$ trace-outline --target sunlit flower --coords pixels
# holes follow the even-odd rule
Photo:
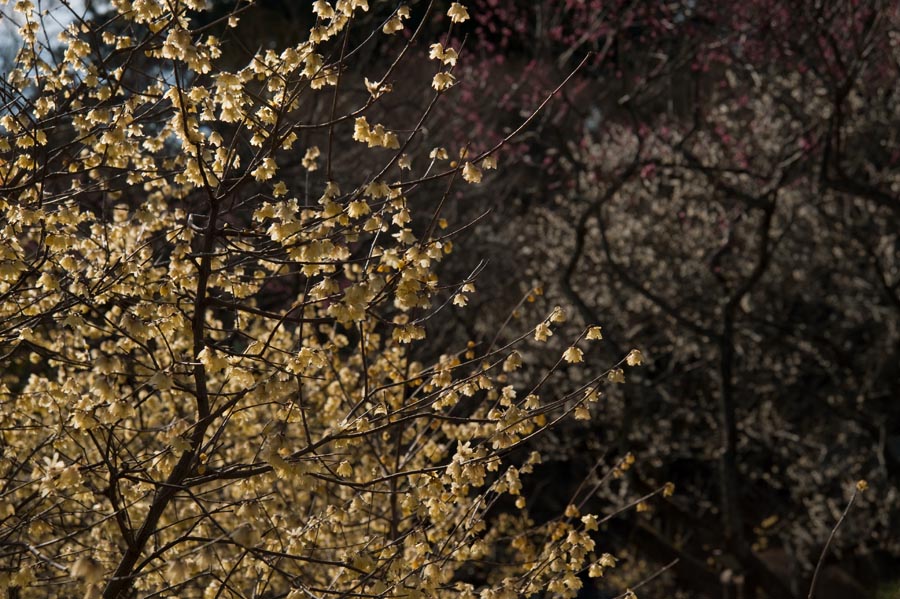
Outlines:
[[[565,351],[563,355],[564,360],[569,363],[578,363],[583,361],[583,352],[578,347],[572,346]]]
[[[469,183],[475,184],[481,182],[482,178],[482,171],[469,162],[466,162],[462,170],[462,175],[463,179]]]
[[[626,363],[630,366],[634,366],[641,365],[643,360],[642,354],[638,349],[634,349],[629,352],[626,358]]]
[[[464,6],[458,2],[453,2],[447,13],[453,23],[461,23],[469,19],[469,14],[465,6]]]
[[[546,341],[549,337],[553,335],[552,330],[547,322],[543,322],[536,326],[534,334],[534,340],[541,342]]]
[[[444,91],[452,86],[455,80],[452,74],[443,71],[436,73],[431,84],[433,88],[438,91]]]

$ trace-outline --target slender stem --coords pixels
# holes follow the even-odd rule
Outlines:
[[[859,493],[859,486],[855,487],[852,495],[843,512],[831,532],[821,553],[814,572],[807,598],[813,599],[820,572],[831,544],[838,530],[846,518],[855,500]]]

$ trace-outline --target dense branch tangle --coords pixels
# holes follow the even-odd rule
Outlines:
[[[57,47],[46,36],[52,18],[24,0],[10,16],[20,25],[23,44],[3,91],[0,185],[3,235],[0,245],[0,316],[4,362],[0,419],[4,462],[0,468],[0,579],[11,597],[47,597],[77,582],[88,597],[349,597],[500,596],[524,596],[545,588],[574,596],[584,568],[597,576],[615,560],[594,550],[595,517],[567,515],[537,526],[528,519],[518,474],[530,472],[539,455],[504,463],[509,453],[573,410],[581,418],[610,371],[599,372],[585,387],[540,398],[550,374],[536,385],[512,384],[520,360],[514,347],[547,337],[560,312],[501,347],[449,349],[431,366],[415,359],[428,322],[450,303],[463,307],[473,280],[439,283],[433,269],[452,249],[440,211],[455,181],[475,182],[497,161],[492,153],[451,162],[442,148],[418,165],[411,156],[430,154],[421,141],[424,126],[452,85],[456,53],[441,49],[427,107],[406,126],[379,124],[392,73],[406,56],[423,52],[416,33],[399,41],[396,60],[376,83],[362,83],[346,62],[365,43],[406,29],[410,11],[398,5],[373,26],[365,0],[314,1],[317,18],[307,40],[280,51],[261,51],[233,71],[220,58],[246,5],[216,19],[206,18],[201,2],[119,1],[105,18],[87,18],[64,1],[50,14],[65,26]],[[441,198],[416,221],[411,192]],[[488,517],[503,495],[515,496],[513,513]],[[465,7],[451,3],[449,26],[467,19]],[[376,32],[357,42],[356,20]],[[581,352],[571,349],[564,361],[581,361]],[[441,161],[443,176],[428,174]]]

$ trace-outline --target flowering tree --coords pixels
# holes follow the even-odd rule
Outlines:
[[[520,480],[542,460],[527,444],[569,413],[585,420],[602,384],[622,379],[622,365],[593,373],[567,391],[556,375],[562,365],[583,361],[582,347],[600,338],[599,329],[588,326],[540,378],[530,380],[521,374],[522,354],[551,335],[564,313],[556,308],[505,343],[434,347],[424,341],[433,322],[468,303],[478,270],[452,282],[439,280],[435,269],[453,249],[454,230],[469,226],[444,219],[454,185],[479,182],[513,134],[476,153],[464,145],[449,152],[424,140],[427,127],[456,83],[453,29],[470,18],[463,5],[430,6],[416,23],[405,5],[392,6],[376,29],[358,30],[369,8],[365,0],[314,1],[314,23],[300,44],[255,52],[236,68],[226,67],[242,44],[233,29],[255,9],[246,3],[212,16],[201,1],[113,0],[108,14],[89,16],[64,0],[48,12],[22,0],[4,17],[17,23],[22,43],[2,92],[0,159],[0,347],[3,366],[0,384],[0,584],[9,598],[83,595],[93,597],[520,597],[543,591],[574,597],[583,575],[601,576],[616,560],[598,549],[591,534],[603,519],[579,510],[606,478],[625,472],[634,460],[626,455],[589,482],[561,515],[534,522]],[[433,58],[417,115],[389,110],[393,82],[408,61]],[[371,81],[352,68],[353,61],[375,38],[395,56]],[[444,14],[445,41],[426,47],[423,40],[436,14]],[[638,365],[642,356],[632,351],[626,363]]]
[[[470,245],[493,243],[524,249],[493,262],[494,272],[526,272],[525,285],[544,284],[539,310],[558,304],[575,308],[574,327],[601,320],[606,340],[597,350],[611,356],[639,344],[649,359],[637,383],[606,394],[604,421],[589,423],[590,434],[561,436],[557,454],[576,461],[586,436],[599,445],[626,444],[638,458],[626,481],[635,496],[661,480],[674,479],[683,493],[617,530],[645,555],[664,562],[680,557],[671,586],[710,596],[753,592],[760,585],[769,596],[804,596],[821,546],[830,533],[838,496],[851,493],[854,478],[870,480],[876,500],[859,502],[834,548],[864,582],[893,576],[900,551],[897,540],[900,415],[896,407],[900,278],[897,263],[898,194],[898,15],[896,2],[641,2],[547,0],[533,3],[485,0],[468,34],[459,72],[473,71],[461,83],[476,101],[494,97],[503,115],[493,118],[460,105],[458,118],[489,137],[503,138],[503,127],[583,51],[596,52],[550,111],[544,112],[514,150],[524,168],[506,165],[519,185],[488,183],[476,192],[496,201],[496,216],[471,233]],[[506,288],[482,288],[477,307],[491,317],[465,326],[489,337],[490,320],[519,299]],[[781,551],[789,578],[781,582],[761,560],[771,550]],[[520,77],[508,64],[526,64],[530,77]],[[547,33],[541,44],[528,43],[540,30]]]

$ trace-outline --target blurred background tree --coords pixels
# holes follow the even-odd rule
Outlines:
[[[843,596],[863,596],[894,576],[898,554],[897,483],[900,472],[900,373],[898,227],[900,182],[898,9],[894,3],[545,1],[533,3],[484,0],[468,34],[462,65],[477,74],[466,82],[470,103],[460,108],[459,119],[487,143],[559,72],[590,50],[592,61],[509,157],[519,167],[517,180],[484,189],[491,226],[472,231],[493,261],[481,278],[500,284],[478,306],[482,320],[463,324],[470,336],[518,301],[504,273],[524,272],[545,287],[543,302],[573,306],[584,321],[602,322],[609,355],[635,345],[643,350],[650,366],[605,400],[603,418],[559,438],[558,455],[570,471],[586,448],[630,448],[639,458],[627,482],[634,494],[658,480],[677,480],[681,492],[663,508],[644,512],[610,530],[634,547],[635,556],[682,557],[659,592],[682,589],[686,596],[750,596],[759,588],[770,596],[805,596],[812,568],[853,478],[868,478],[875,489],[839,536],[833,563],[845,572]],[[466,108],[487,103],[497,106],[498,115],[489,119]],[[509,64],[524,65],[530,76],[517,76]]]

